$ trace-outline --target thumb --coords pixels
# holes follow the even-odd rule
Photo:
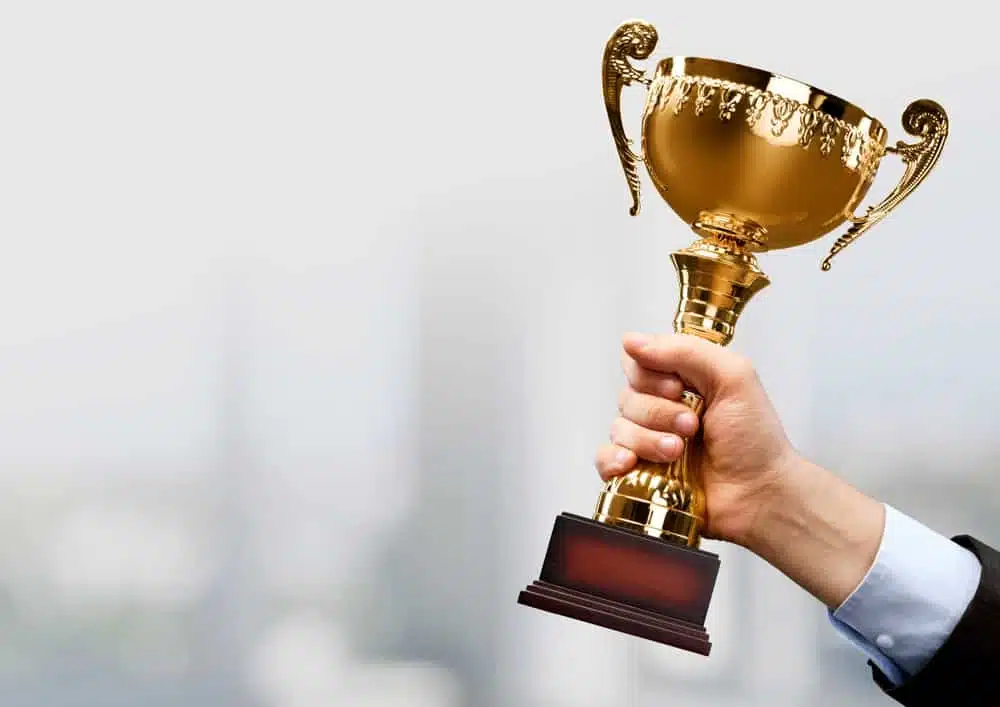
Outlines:
[[[693,387],[707,400],[713,398],[726,383],[741,376],[742,358],[718,345],[688,334],[648,335],[637,333],[630,333],[625,336],[623,341],[625,352],[641,367],[659,372],[674,374]]]

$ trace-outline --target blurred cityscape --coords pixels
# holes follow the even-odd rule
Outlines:
[[[765,564],[736,548],[710,544],[724,559],[708,622],[714,649],[709,660],[516,605],[517,592],[536,578],[554,518],[561,511],[589,513],[599,486],[591,461],[615,414],[622,333],[668,329],[677,297],[668,253],[688,242],[688,232],[647,187],[642,217],[632,220],[599,96],[597,62],[608,34],[626,17],[642,16],[662,27],[659,54],[708,54],[787,71],[861,103],[902,139],[897,117],[910,100],[927,95],[946,105],[955,123],[941,165],[904,205],[821,274],[819,263],[833,239],[761,259],[774,284],[746,309],[734,346],[752,356],[798,448],[866,490],[941,531],[1000,542],[1000,446],[993,428],[1000,416],[1000,284],[970,258],[991,246],[977,206],[990,203],[993,127],[999,114],[991,31],[970,1],[928,23],[898,3],[842,3],[823,20],[830,37],[857,38],[858,24],[896,27],[858,51],[818,39],[813,19],[797,3],[689,5],[514,2],[483,7],[438,0],[430,3],[26,3],[0,9],[7,135],[0,167],[0,226],[8,242],[0,277],[0,704],[39,707],[197,706],[228,707],[651,707],[667,700],[704,707],[885,705],[860,654],[835,634],[822,607]],[[940,41],[939,62],[912,61],[912,37]],[[872,193],[888,191],[900,170],[886,167]]]

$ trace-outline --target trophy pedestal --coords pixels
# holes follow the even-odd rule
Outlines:
[[[563,513],[556,519],[539,579],[520,593],[517,603],[704,655],[709,655],[711,645],[704,624],[720,563],[717,555],[624,530],[572,514]]]

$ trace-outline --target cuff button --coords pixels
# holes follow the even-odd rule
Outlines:
[[[875,643],[878,647],[883,650],[891,650],[894,646],[894,642],[893,638],[889,635],[885,634],[881,634],[877,636]]]

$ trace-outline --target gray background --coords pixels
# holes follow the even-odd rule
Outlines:
[[[0,703],[46,707],[142,705],[468,707],[698,704],[703,706],[887,704],[871,684],[863,658],[834,634],[820,606],[763,563],[737,549],[710,544],[725,560],[709,619],[715,653],[706,660],[517,606],[516,593],[537,575],[553,519],[560,511],[590,512],[599,484],[590,462],[614,415],[622,332],[668,329],[677,295],[669,254],[691,236],[648,186],[643,215],[633,220],[600,100],[600,56],[606,38],[622,19],[644,17],[661,31],[657,56],[684,54],[726,58],[790,74],[857,102],[902,138],[898,117],[910,99],[927,96],[947,106],[954,130],[940,166],[907,203],[821,274],[818,264],[834,238],[761,261],[775,283],[747,309],[734,347],[753,356],[798,448],[943,533],[970,532],[1000,542],[995,474],[1000,294],[992,270],[994,166],[999,158],[995,36],[986,10],[960,0],[931,15],[903,2],[619,3],[427,1],[423,2],[7,3],[0,12],[0,443]],[[886,163],[872,197],[890,190],[901,169]],[[634,135],[642,98],[637,88],[626,99]]]

